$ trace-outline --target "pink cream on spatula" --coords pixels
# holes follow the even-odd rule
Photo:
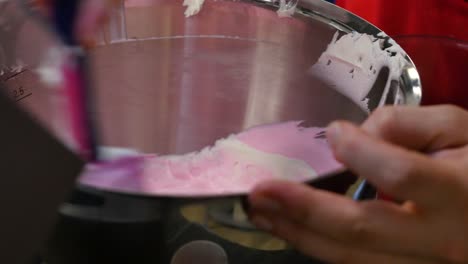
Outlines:
[[[301,127],[299,122],[290,122],[260,126],[249,129],[241,133],[216,141],[213,146],[207,147],[200,151],[182,155],[166,156],[148,155],[124,158],[103,164],[88,165],[79,181],[83,184],[114,191],[120,191],[150,195],[173,196],[202,196],[240,194],[247,193],[257,184],[263,181],[273,179],[283,179],[295,181],[304,181],[314,179],[326,173],[339,169],[343,166],[335,160],[325,139],[318,139],[314,137],[324,128],[309,128]]]

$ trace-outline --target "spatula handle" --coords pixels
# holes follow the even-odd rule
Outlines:
[[[75,135],[78,135],[80,150],[85,159],[91,161],[96,161],[98,158],[97,135],[94,106],[94,98],[90,78],[88,61],[86,53],[80,47],[78,38],[75,30],[78,19],[80,8],[83,0],[56,0],[51,8],[52,20],[52,25],[65,45],[75,48],[76,52],[73,54],[74,66],[71,67],[72,71],[70,74],[76,77],[76,80],[70,83],[66,88],[69,92],[69,103],[71,110],[74,114],[71,118]]]

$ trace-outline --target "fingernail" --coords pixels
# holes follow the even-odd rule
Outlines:
[[[90,48],[94,47],[96,43],[95,40],[96,33],[90,29],[87,28],[83,26],[77,28],[77,36],[80,42],[80,44],[86,48]]]
[[[80,38],[80,44],[86,49],[91,49],[95,47],[96,45],[96,41],[94,39],[90,38],[89,38],[84,37]]]
[[[258,228],[262,230],[268,231],[272,230],[273,226],[272,222],[266,218],[262,216],[258,215],[254,215],[256,216],[253,216],[251,222]]]
[[[89,4],[84,7],[82,13],[78,19],[76,31],[78,33],[78,37],[84,46],[89,47],[95,46],[96,42],[96,38],[103,26],[107,20],[106,8],[100,4]],[[89,2],[93,3],[93,1]]]
[[[270,198],[263,196],[258,196],[253,198],[250,202],[251,209],[263,211],[266,211],[274,213],[281,211],[281,207],[279,203]]]
[[[340,138],[342,134],[342,126],[340,122],[334,122],[328,127],[326,132],[327,136],[327,138],[330,144],[335,145],[338,141]]]

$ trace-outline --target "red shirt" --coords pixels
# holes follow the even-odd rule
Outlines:
[[[394,0],[390,1],[386,0],[337,0],[337,4],[369,21],[383,30],[388,34],[392,36],[405,35],[423,35],[442,36],[456,38],[461,40],[468,41],[468,1],[464,0]]]
[[[423,84],[423,104],[453,103],[468,108],[468,0],[462,0],[337,0],[337,4],[362,17],[378,27],[394,38],[408,53],[415,63],[421,76]]]

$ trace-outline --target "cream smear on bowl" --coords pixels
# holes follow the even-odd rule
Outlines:
[[[343,166],[334,159],[331,149],[325,139],[314,137],[324,129],[313,127],[301,127],[300,122],[293,121],[283,123],[273,124],[254,127],[238,134],[234,134],[219,140],[212,146],[207,147],[199,151],[182,155],[170,155],[166,156],[150,155],[124,158],[102,164],[88,165],[79,181],[83,184],[105,189],[164,196],[202,196],[240,194],[247,193],[257,184],[263,181],[273,179],[282,179],[296,181],[312,180],[326,173],[339,169]]]
[[[385,67],[389,68],[389,75],[384,92],[379,105],[382,104],[388,92],[392,80],[398,81],[407,63],[405,59],[406,54],[402,48],[392,40],[387,38],[383,33],[375,36],[353,32],[340,36],[338,31],[334,36],[331,42],[315,64],[311,68],[310,73],[323,81],[356,103],[364,110],[369,112],[367,96],[377,79],[379,71]]]
[[[295,13],[298,2],[298,0],[279,0],[279,8],[277,11],[278,16],[281,17],[290,17]],[[184,14],[186,17],[190,17],[199,13],[201,10],[203,6],[205,0],[184,0],[183,4],[186,8]]]

